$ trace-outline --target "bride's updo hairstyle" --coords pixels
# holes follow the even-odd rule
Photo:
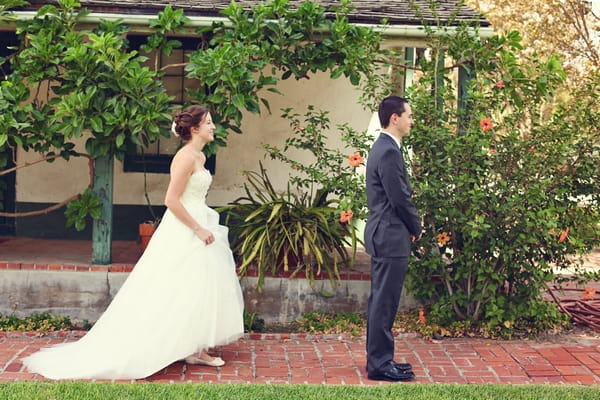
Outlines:
[[[189,141],[191,138],[191,129],[194,127],[199,125],[209,111],[207,108],[197,105],[193,105],[186,108],[176,115],[175,115],[172,129],[175,135],[179,136],[184,141]]]

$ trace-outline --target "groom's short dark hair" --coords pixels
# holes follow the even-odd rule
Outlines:
[[[391,116],[395,113],[400,117],[405,110],[405,106],[404,105],[408,103],[408,99],[397,96],[389,96],[382,100],[379,107],[378,114],[380,123],[382,128],[386,128],[389,124]]]

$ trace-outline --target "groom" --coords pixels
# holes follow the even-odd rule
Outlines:
[[[367,315],[367,370],[368,378],[373,380],[404,381],[415,379],[411,364],[394,362],[394,340],[392,329],[398,307],[404,279],[407,270],[411,241],[419,240],[422,230],[421,219],[412,201],[412,193],[400,145],[401,138],[408,135],[413,122],[411,108],[406,99],[396,96],[389,96],[381,102],[378,113],[382,131],[372,147],[367,159],[366,184],[369,213],[364,235],[366,250],[371,257],[371,292],[369,297]]]

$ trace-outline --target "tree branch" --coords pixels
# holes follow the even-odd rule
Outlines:
[[[40,210],[25,212],[14,213],[4,212],[0,212],[0,217],[26,217],[47,214],[52,211],[59,209],[70,202],[77,199],[78,193],[56,204]],[[30,166],[45,161],[51,160],[60,157],[60,155],[50,156],[44,157],[35,161],[22,164],[1,172],[0,171],[0,176],[4,175],[22,168]],[[94,159],[86,154],[77,154],[79,156],[88,158],[89,178],[88,188],[93,187],[94,167]]]

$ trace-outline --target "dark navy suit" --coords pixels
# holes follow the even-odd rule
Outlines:
[[[398,308],[401,292],[410,254],[411,236],[419,237],[422,230],[421,218],[416,209],[412,200],[412,193],[402,152],[392,137],[382,133],[373,145],[367,159],[366,184],[369,213],[365,229],[364,239],[367,253],[371,255],[371,289],[367,313],[367,373],[374,373],[392,360],[394,355],[394,339],[391,331]]]

